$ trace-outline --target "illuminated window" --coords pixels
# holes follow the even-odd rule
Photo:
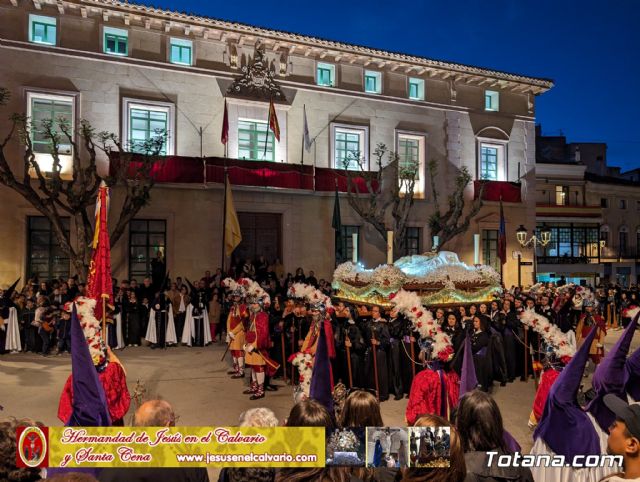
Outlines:
[[[564,206],[569,204],[569,187],[567,186],[556,186],[556,205],[560,206]]]
[[[192,41],[188,40],[175,38],[170,38],[170,54],[169,59],[171,63],[183,65],[192,65],[192,57],[193,45]]]
[[[122,138],[127,140],[130,152],[148,153],[154,139],[164,136],[165,138],[159,154],[164,155],[172,155],[174,151],[173,142],[174,105],[166,102],[145,101],[125,98],[123,102],[124,121]]]
[[[274,161],[275,157],[275,138],[273,132],[269,130],[266,122],[244,120],[240,120],[238,124],[238,158],[246,160],[259,160]]]
[[[405,234],[403,242],[402,251],[405,256],[414,255],[418,255],[422,253],[421,246],[421,235],[422,229],[418,227],[405,227]]]
[[[380,94],[381,92],[382,77],[380,72],[370,71],[365,71],[364,81],[365,85],[365,92],[369,93],[373,93]]]
[[[481,149],[480,179],[485,180],[498,180],[498,147],[483,145]]]
[[[128,55],[128,34],[127,30],[108,27],[104,27],[104,32],[103,45],[104,53],[115,55],[126,56]]]
[[[317,63],[317,77],[316,79],[317,85],[324,86],[335,86],[335,65],[331,64],[323,63]]]
[[[51,127],[54,132],[59,133],[58,150],[58,154],[65,155],[71,155],[72,151],[72,147],[65,135],[60,133],[60,127],[61,123],[67,123],[70,132],[74,132],[74,97],[62,95],[55,95],[43,93],[27,92],[27,97],[28,101],[27,108],[27,114],[31,122],[31,139],[35,153],[50,154],[52,149],[50,135],[46,132],[45,127],[51,121]]]
[[[425,84],[424,79],[414,78],[409,78],[408,85],[408,95],[409,99],[416,100],[424,100],[425,96]]]
[[[30,14],[29,17],[29,38],[30,42],[56,46],[56,18]]]
[[[485,111],[499,111],[499,92],[486,90],[485,93]]]
[[[345,125],[332,124],[331,138],[334,168],[339,169],[358,170],[362,168],[366,170],[368,167],[368,127],[357,127]],[[358,162],[363,163],[361,167]]]

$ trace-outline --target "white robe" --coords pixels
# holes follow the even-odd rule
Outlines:
[[[189,304],[187,308],[184,328],[181,341],[188,346],[192,346],[192,338],[195,333],[195,324],[196,320],[193,315],[193,305]],[[204,346],[212,342],[210,328],[209,330],[208,315],[206,308],[202,311],[202,319],[197,321],[202,323]]]
[[[109,340],[110,331],[115,324],[116,330],[116,345],[115,349],[121,349],[125,346],[123,337],[122,332],[122,320],[121,315],[119,312],[114,319],[114,323],[107,323],[106,328],[107,331],[105,340]]]
[[[168,316],[168,321],[166,330],[165,339],[167,345],[176,344],[177,342],[177,338],[174,321],[173,315],[171,307],[167,310]],[[151,343],[156,344],[157,340],[155,317],[155,310],[150,308],[149,321],[147,331],[145,335],[145,339]]]
[[[9,310],[9,316],[8,320],[5,320],[6,340],[5,341],[5,350],[10,351],[18,351],[18,352],[22,350],[19,327],[18,320],[17,311],[15,307],[11,307]]]
[[[600,482],[601,479],[607,476],[621,471],[621,467],[615,465],[612,467],[601,467],[583,468],[579,469],[568,467],[531,467],[532,474],[536,482]],[[598,436],[602,454],[607,454],[607,444],[608,434],[603,431],[590,413],[586,412]],[[537,455],[541,455],[546,454],[551,456],[555,455],[551,448],[539,437],[534,443],[530,454]],[[566,459],[564,463],[571,463],[571,460]],[[583,458],[580,462],[584,464],[585,460]]]

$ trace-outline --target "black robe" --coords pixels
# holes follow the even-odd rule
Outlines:
[[[390,340],[388,358],[388,372],[390,391],[395,395],[396,399],[400,399],[407,391],[403,386],[401,358],[406,356],[403,345],[404,329],[405,320],[401,317],[389,320],[388,324],[388,328],[390,336]]]
[[[124,313],[126,313],[126,320],[123,324],[123,335],[126,345],[139,345],[142,335],[142,313],[143,311],[141,306],[137,301],[133,303],[127,300],[127,302],[123,304]]]
[[[365,375],[365,354],[367,347],[363,333],[359,326],[354,322],[352,321],[347,323],[345,335],[349,340],[351,344],[350,351],[351,368],[353,383],[353,387],[363,388],[367,388],[367,378]],[[344,356],[346,364],[346,346],[345,348]],[[348,383],[348,374],[347,372],[346,379]]]
[[[151,306],[154,310],[155,314],[156,341],[155,345],[152,345],[152,348],[160,347],[161,348],[166,348],[166,334],[168,323],[168,310],[172,309],[171,303],[167,296],[163,293],[160,293],[153,302]]]
[[[204,316],[205,310],[209,303],[208,290],[206,289],[195,289],[190,296],[190,303],[193,307],[192,315],[194,319],[194,331],[192,334],[192,346],[196,346],[200,347],[204,346],[204,327],[208,327],[208,319],[205,324],[201,321]]]
[[[486,332],[474,332],[471,339],[471,342],[477,380],[484,390],[488,390],[492,384],[492,370],[490,344],[490,335]]]
[[[373,356],[376,356],[378,377],[378,394],[380,402],[388,399],[389,393],[389,381],[387,365],[388,361],[387,353],[390,342],[390,337],[388,328],[385,321],[376,321],[372,320],[364,325],[364,335],[367,346],[366,361],[365,361],[368,385],[369,389],[376,389],[375,369]],[[371,342],[373,337],[380,343],[374,348]]]

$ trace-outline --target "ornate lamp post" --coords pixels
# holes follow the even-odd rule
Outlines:
[[[533,284],[537,283],[537,256],[536,249],[538,245],[543,247],[550,243],[551,237],[551,232],[545,225],[541,228],[539,237],[534,234],[532,234],[529,238],[527,229],[522,224],[516,231],[516,236],[519,243],[522,247],[527,247],[531,246],[533,250]]]

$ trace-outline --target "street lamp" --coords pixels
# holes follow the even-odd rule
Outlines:
[[[516,236],[519,243],[522,247],[526,247],[531,246],[533,249],[533,284],[537,283],[537,260],[536,247],[539,245],[543,247],[547,245],[551,240],[551,232],[545,225],[541,228],[539,237],[533,234],[528,239],[528,230],[521,224],[516,231]]]

